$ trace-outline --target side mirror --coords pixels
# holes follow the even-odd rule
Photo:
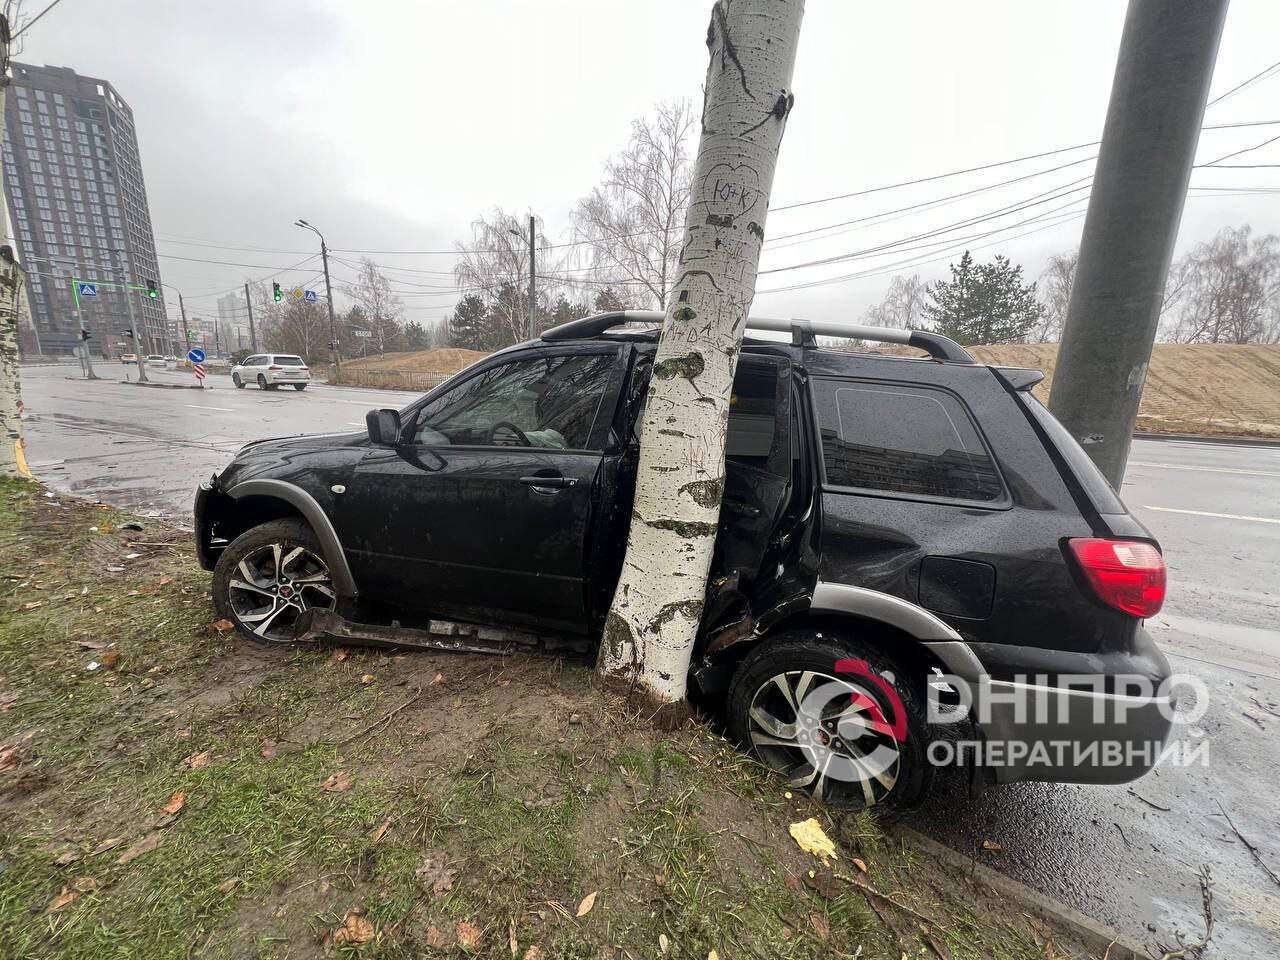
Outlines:
[[[366,424],[370,440],[376,445],[393,446],[399,443],[401,434],[401,422],[399,412],[394,409],[377,409],[369,411],[366,415]]]

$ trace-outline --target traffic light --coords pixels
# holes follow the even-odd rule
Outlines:
[[[283,294],[279,282],[273,282],[273,298],[275,302],[280,302],[283,298]]]
[[[147,296],[153,299],[158,298],[158,291],[155,282],[151,280],[146,280],[146,288]]]
[[[91,339],[92,335],[90,331],[82,328],[80,332],[80,340],[85,341]]]

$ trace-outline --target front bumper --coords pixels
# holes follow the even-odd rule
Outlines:
[[[215,561],[208,551],[208,542],[209,532],[207,522],[208,503],[213,491],[213,481],[203,481],[197,488],[194,504],[194,530],[196,555],[201,568],[212,571]]]
[[[975,685],[973,714],[984,739],[981,763],[995,782],[1034,781],[1115,784],[1127,783],[1147,773],[1159,760],[1172,730],[1175,702],[1166,684],[1172,669],[1144,630],[1138,628],[1131,670],[1117,670],[1115,661],[1100,675],[1096,656],[1080,655],[1080,669],[1070,676],[1060,669],[1052,676],[1034,676],[1019,679],[984,677]]]

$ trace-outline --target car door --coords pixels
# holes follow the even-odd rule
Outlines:
[[[621,380],[621,346],[602,344],[558,349],[534,348],[497,357],[405,413],[402,442],[394,447],[374,447],[357,467],[340,508],[342,538],[363,592],[397,606],[483,622],[496,620],[560,630],[586,631],[585,559],[592,524],[593,496]]]

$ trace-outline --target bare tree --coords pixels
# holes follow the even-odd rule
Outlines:
[[[692,175],[691,139],[697,119],[691,102],[685,99],[660,102],[650,115],[633,121],[631,135],[625,148],[606,162],[604,180],[579,202],[573,216],[575,234],[583,241],[592,271],[598,280],[632,286],[660,309],[665,309],[668,293],[675,278]]]
[[[454,269],[455,279],[462,292],[477,295],[488,307],[488,319],[496,328],[488,333],[487,340],[498,343],[514,343],[535,337],[540,330],[531,328],[528,303],[529,254],[526,221],[495,207],[492,213],[473,222],[471,243],[455,245],[460,258]],[[538,277],[559,273],[559,267],[552,257],[552,249],[537,222],[535,232]],[[552,290],[544,283],[538,285],[538,301],[534,315],[545,315],[545,305]]]
[[[927,299],[926,285],[917,273],[910,276],[899,275],[892,278],[884,298],[880,303],[868,308],[863,315],[864,321],[870,325],[903,328],[918,328],[922,326],[923,314]]]
[[[1162,328],[1163,338],[1179,342],[1247,343],[1266,342],[1277,335],[1277,301],[1280,297],[1280,238],[1272,234],[1253,239],[1249,225],[1237,228],[1225,227],[1210,241],[1200,244],[1173,265],[1166,291],[1166,308]]]
[[[390,283],[376,263],[367,257],[360,260],[355,281],[347,287],[347,292],[363,310],[371,334],[372,346],[380,353],[402,349],[404,345],[403,327],[400,320],[404,312],[403,302],[393,292]]]
[[[1066,319],[1071,289],[1079,259],[1078,250],[1050,257],[1040,278],[1040,286],[1044,308],[1038,328],[1032,333],[1032,339],[1038,342],[1059,341]]]
[[[0,476],[15,476],[19,474],[24,442],[21,423],[22,408],[19,369],[19,327],[22,310],[27,301],[25,285],[25,272],[17,262],[12,229],[9,220],[7,194],[0,171],[0,225],[4,235],[1,241],[9,252],[0,265]],[[19,25],[22,15],[20,2],[5,0],[0,10],[0,91],[0,120],[4,118],[5,101],[9,86],[8,69],[10,50],[11,25]],[[6,132],[6,125],[0,122],[0,143]]]

